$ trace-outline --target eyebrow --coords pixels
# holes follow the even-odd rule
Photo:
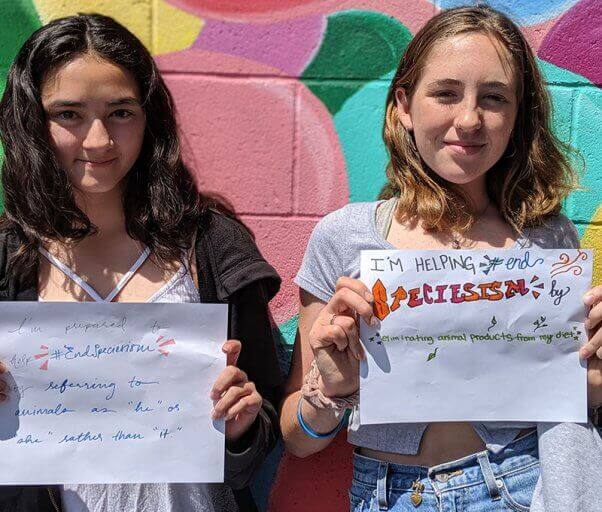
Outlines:
[[[428,84],[429,87],[444,86],[461,86],[462,82],[455,79],[447,78],[433,81]],[[504,82],[496,81],[489,81],[480,83],[478,85],[492,88],[505,89],[511,89],[510,85]]]
[[[53,108],[62,107],[71,107],[82,108],[87,104],[83,102],[64,100],[56,100],[50,103],[49,107]],[[107,103],[108,106],[131,105],[135,105],[140,106],[140,101],[133,97],[122,97]]]

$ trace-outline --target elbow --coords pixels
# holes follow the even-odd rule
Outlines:
[[[317,447],[302,441],[294,433],[288,433],[283,428],[282,434],[285,450],[288,454],[298,458],[306,458],[320,451],[322,447]]]

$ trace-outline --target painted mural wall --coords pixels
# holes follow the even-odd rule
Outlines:
[[[296,326],[297,290],[292,281],[300,263],[309,234],[320,217],[350,201],[374,200],[384,181],[385,153],[380,137],[386,91],[401,53],[415,32],[440,9],[470,3],[456,0],[103,0],[0,0],[0,92],[4,86],[7,69],[20,44],[32,31],[51,19],[79,12],[98,12],[115,17],[140,37],[154,54],[177,103],[187,157],[202,188],[226,195],[256,235],[259,247],[284,278],[282,290],[271,305],[283,345],[292,343]],[[584,245],[602,250],[602,69],[602,3],[598,0],[493,0],[488,3],[505,12],[520,24],[537,55],[554,101],[554,127],[559,136],[579,150],[585,162],[581,189],[566,200],[565,211],[577,226]],[[351,450],[342,433],[328,450],[307,460],[297,460],[276,450],[253,486],[255,495],[263,510],[292,512],[304,510],[345,510],[346,486],[351,474]],[[602,283],[602,260],[597,258],[595,280]]]

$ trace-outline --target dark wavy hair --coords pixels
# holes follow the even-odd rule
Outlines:
[[[2,168],[2,182],[5,198],[5,210],[0,220],[0,228],[15,232],[20,242],[19,248],[9,263],[9,269],[27,281],[33,279],[37,262],[37,247],[45,240],[54,240],[67,244],[77,242],[98,230],[75,202],[71,183],[66,172],[60,167],[50,143],[40,92],[45,77],[58,66],[87,53],[92,53],[129,71],[139,86],[146,123],[142,147],[138,158],[126,176],[123,197],[126,230],[131,237],[147,245],[161,266],[181,257],[182,250],[190,248],[200,215],[212,203],[208,197],[200,194],[191,175],[182,160],[173,100],[150,53],[133,34],[110,17],[96,14],[80,14],[53,21],[33,33],[21,48],[9,71],[6,89],[0,103],[0,136],[5,152]]]

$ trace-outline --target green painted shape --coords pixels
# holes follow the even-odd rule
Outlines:
[[[334,115],[334,122],[345,158],[348,176],[350,202],[376,200],[380,191],[386,180],[385,171],[388,158],[381,135],[385,109],[385,104],[389,83],[395,71],[391,72],[380,79],[368,83],[347,100],[339,111]]]
[[[0,23],[3,27],[0,31],[0,96],[3,94],[8,70],[14,58],[21,46],[31,33],[41,26],[41,23],[34,5],[30,0],[13,0],[0,2]],[[3,194],[0,194],[0,213],[3,209]],[[2,161],[3,155],[2,147],[0,144],[0,162]]]
[[[40,27],[41,23],[34,5],[30,0],[13,0],[9,1],[0,2],[0,22],[2,25],[2,30],[0,30],[0,93],[4,90],[5,82],[8,69],[20,47],[33,31]]]
[[[384,14],[368,11],[351,10],[333,14],[328,17],[326,30],[319,50],[304,72],[301,78],[315,95],[319,97],[333,115],[340,110],[345,101],[368,82],[396,68],[402,54],[412,37],[410,31],[395,19]],[[346,83],[323,87],[318,81],[329,80],[346,80]]]

